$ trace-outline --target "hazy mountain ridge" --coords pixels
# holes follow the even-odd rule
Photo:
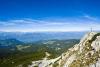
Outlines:
[[[16,39],[3,39],[1,40],[0,41],[0,46],[12,46],[22,44],[24,43]]]
[[[45,40],[50,40],[54,39],[61,40],[74,39],[79,39],[86,33],[84,32],[0,32],[0,39],[16,39],[23,42],[34,42],[42,40],[42,41]]]

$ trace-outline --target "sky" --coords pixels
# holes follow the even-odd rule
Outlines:
[[[76,31],[90,31],[91,26],[93,30],[100,30],[100,0],[0,0],[0,31],[15,32],[42,32],[46,31],[57,32]]]

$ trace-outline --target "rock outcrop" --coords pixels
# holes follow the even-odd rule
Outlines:
[[[62,53],[62,55],[55,59],[50,60],[52,61],[48,60],[46,62],[50,61],[48,62],[50,63],[43,63],[45,66],[46,67],[100,67],[100,33],[93,32],[89,32],[91,33],[88,33],[81,39],[79,44],[74,45],[72,48],[68,49],[68,51],[64,53]],[[43,62],[39,63],[41,64]],[[43,67],[42,65],[41,67]]]

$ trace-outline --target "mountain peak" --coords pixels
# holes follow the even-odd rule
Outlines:
[[[80,40],[79,44],[74,45],[71,49],[70,47],[67,52],[63,53],[62,54],[62,55],[57,58],[49,60],[47,60],[45,61],[47,62],[42,64],[41,62],[41,64],[42,66],[40,67],[100,67],[100,33],[94,32],[90,32],[88,33]]]
[[[64,55],[60,63],[60,67],[100,67],[100,33],[94,32],[90,32],[86,34],[80,41],[80,43],[75,45],[71,48],[65,53],[65,57]]]

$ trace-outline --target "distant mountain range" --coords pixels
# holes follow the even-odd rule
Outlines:
[[[3,47],[8,46],[12,46],[22,44],[24,43],[16,39],[6,39],[4,40],[0,40],[0,46],[5,46]]]
[[[0,32],[0,40],[7,39],[16,39],[23,42],[34,42],[42,40],[49,40],[56,39],[60,40],[73,39],[79,39],[86,33],[84,32],[26,32],[28,33],[20,32]]]

